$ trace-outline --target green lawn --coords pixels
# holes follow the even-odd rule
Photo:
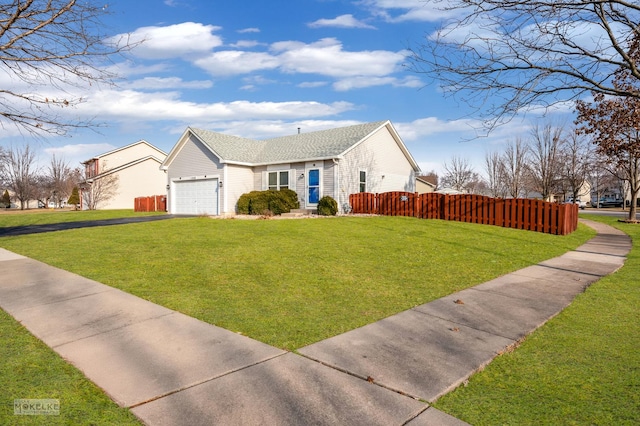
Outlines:
[[[18,323],[10,316],[0,309],[0,424],[5,425],[140,425],[137,419],[126,409],[120,408],[99,389],[84,377],[82,373],[66,362]],[[13,403],[15,399],[58,399],[60,403],[60,415],[14,415]]]
[[[306,220],[216,220],[196,218],[78,230],[0,239],[0,246],[33,257],[120,288],[169,307],[284,348],[293,349],[386,316],[573,249],[594,234],[584,226],[567,238],[487,226],[430,220],[373,217]],[[435,406],[474,425],[515,424],[639,424],[640,348],[639,282],[640,250],[635,246],[621,271],[594,284],[561,314],[526,339],[517,350],[499,357],[465,386],[438,400]],[[0,311],[0,390],[3,401],[26,397],[61,398],[62,407],[75,407],[73,411],[53,420],[60,423],[119,424],[136,421],[126,410],[121,410],[35,338]],[[640,227],[609,221],[638,240]],[[0,424],[18,422],[13,416],[6,416],[0,412]],[[42,424],[49,424],[52,418],[38,417]]]
[[[195,218],[1,238],[0,246],[107,284],[184,313],[275,346],[292,350],[377,320],[570,250],[594,234],[586,227],[567,237],[472,224],[398,217],[350,217],[307,220],[218,220]]]
[[[94,220],[155,215],[167,214],[164,212],[135,212],[132,210],[104,210],[82,211],[76,211],[65,209],[37,209],[22,211],[0,209],[0,227],[8,227],[28,225],[34,225],[60,223]]]
[[[474,425],[640,425],[640,267],[640,225],[618,223],[615,219],[587,216],[617,227],[632,236],[634,246],[623,268],[616,273],[604,278],[591,286],[559,315],[526,339],[516,351],[501,356],[495,360],[482,372],[472,377],[467,387],[462,387],[440,399],[435,406]]]

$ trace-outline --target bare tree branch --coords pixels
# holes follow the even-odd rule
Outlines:
[[[426,0],[426,4],[446,10],[456,16],[413,49],[408,66],[410,70],[430,76],[441,85],[447,94],[461,99],[476,109],[485,120],[487,130],[531,107],[549,107],[561,102],[577,100],[585,91],[627,97],[640,98],[640,91],[629,87],[617,87],[612,83],[614,72],[623,67],[635,80],[640,80],[640,66],[635,58],[627,54],[629,43],[640,31],[640,2],[620,0]]]
[[[111,57],[131,48],[127,40],[111,41],[103,32],[102,18],[107,13],[105,5],[94,0],[10,0],[0,5],[0,73],[5,74],[12,83],[12,89],[5,88],[0,91],[0,126],[4,128],[11,124],[32,134],[46,133],[63,135],[73,128],[96,126],[91,121],[72,118],[62,110],[84,103],[84,98],[73,93],[77,89],[83,89],[100,84],[111,84],[116,76],[105,68]],[[52,95],[41,95],[42,91]]]

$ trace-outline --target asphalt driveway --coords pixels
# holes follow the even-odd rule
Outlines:
[[[9,236],[15,236],[65,230],[83,228],[116,225],[135,223],[139,223],[171,219],[177,217],[183,217],[185,216],[167,215],[160,215],[156,216],[150,216],[122,218],[84,221],[48,224],[7,227],[0,228],[0,237]]]

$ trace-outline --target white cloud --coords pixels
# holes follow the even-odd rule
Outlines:
[[[206,53],[223,44],[222,39],[212,33],[221,29],[220,27],[191,22],[187,22],[179,24],[161,27],[157,26],[143,27],[137,29],[129,35],[123,35],[117,36],[111,39],[122,39],[128,37],[131,44],[140,43],[132,49],[131,53],[139,57],[149,59],[165,59]]]
[[[363,0],[361,3],[370,10],[372,14],[382,17],[387,21],[395,23],[408,21],[429,22],[436,22],[459,14],[458,10],[447,10],[448,2],[416,0]]]
[[[131,81],[121,86],[128,89],[145,90],[158,90],[181,89],[207,89],[213,87],[213,82],[209,80],[191,81],[185,81],[178,77],[168,77],[164,78],[158,77],[146,77],[141,79]]]
[[[254,40],[239,40],[238,42],[228,45],[235,48],[251,48],[264,44]]]
[[[344,14],[346,15],[341,15],[333,19],[320,19],[311,23],[307,24],[310,28],[332,27],[341,28],[356,28],[371,29],[375,29],[375,27],[354,18],[352,14]]]
[[[267,53],[259,52],[245,52],[237,50],[235,51],[225,51],[215,52],[194,61],[195,65],[205,70],[210,74],[219,76],[230,75],[244,74],[262,70],[274,69],[280,67],[280,61],[275,57]]]
[[[354,52],[344,51],[341,43],[333,38],[325,38],[313,43],[308,44],[296,41],[277,42],[271,45],[271,53],[261,52],[247,52],[238,50],[214,52],[205,57],[194,60],[194,64],[204,69],[212,75],[231,75],[244,74],[262,70],[278,69],[286,73],[292,73],[317,74],[339,78],[363,76],[385,76],[399,70],[400,65],[405,58],[404,52],[395,52],[379,50],[375,51],[362,51]]]
[[[284,72],[295,73],[310,73],[342,78],[360,76],[384,76],[397,71],[401,63],[405,58],[405,53],[379,50],[373,51],[362,51],[354,52],[344,51],[340,42],[334,38],[326,38],[310,44],[293,41],[280,42],[272,44],[272,51],[279,53],[278,59],[282,62],[280,67]]]
[[[346,91],[355,89],[359,89],[376,86],[390,85],[397,80],[393,77],[376,77],[368,76],[366,77],[360,76],[356,77],[344,79],[338,81],[333,84],[334,89],[338,91]]]
[[[68,163],[70,167],[74,168],[79,166],[81,162],[89,159],[106,152],[116,149],[117,147],[108,143],[87,144],[81,143],[79,144],[69,144],[58,147],[51,147],[43,149],[43,152],[50,158],[54,153],[56,157],[63,160]]]
[[[297,87],[304,88],[312,88],[323,87],[329,84],[325,81],[314,81],[312,82],[304,82],[297,85]]]
[[[248,33],[260,33],[260,29],[258,28],[247,28],[243,29],[236,31],[241,34]]]
[[[231,102],[203,103],[191,102],[182,100],[178,92],[166,92],[146,93],[128,90],[98,92],[90,96],[85,104],[75,112],[86,116],[99,117],[103,120],[113,119],[123,121],[180,121],[190,124],[195,121],[204,120],[214,121],[219,120],[242,119],[246,120],[306,118],[336,115],[355,108],[353,104],[346,102],[323,103],[311,101],[266,102],[254,102],[243,100]]]
[[[358,77],[342,79],[334,83],[333,88],[338,91],[346,91],[355,89],[359,89],[377,86],[389,85],[395,87],[400,87],[417,88],[425,85],[416,77],[407,77],[403,79],[398,79],[391,76],[384,77],[358,76]]]
[[[411,141],[416,141],[431,135],[443,133],[459,133],[466,134],[470,137],[481,124],[478,120],[470,119],[463,119],[447,121],[442,120],[436,117],[428,117],[415,120],[408,123],[394,123],[394,125],[404,140]]]

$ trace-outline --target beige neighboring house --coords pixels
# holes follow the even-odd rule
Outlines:
[[[166,176],[164,171],[159,169],[168,154],[144,140],[141,140],[132,144],[113,150],[90,159],[82,163],[85,168],[85,181],[80,186],[81,209],[87,209],[88,186],[101,179],[117,175],[117,187],[115,191],[115,195],[107,200],[98,203],[97,209],[134,209],[134,198],[145,196],[162,195],[166,194]]]
[[[420,171],[419,167],[389,120],[298,134],[263,140],[255,140],[189,127],[180,138],[161,167],[167,171],[165,183],[168,187],[168,211],[176,214],[234,215],[241,194],[256,190],[278,190],[287,188],[297,192],[301,209],[316,209],[320,197],[330,196],[336,200],[341,211],[349,211],[349,195],[360,192],[415,191],[416,176]]]
[[[425,177],[426,176],[417,176],[416,179],[416,192],[420,194],[427,193],[431,193],[436,191],[436,185]]]

